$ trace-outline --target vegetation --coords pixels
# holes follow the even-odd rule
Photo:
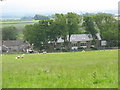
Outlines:
[[[118,22],[115,18],[108,14],[107,14],[99,13],[101,14],[97,14],[93,16],[94,20],[94,21],[96,24],[100,34],[101,34],[101,36],[103,40],[107,40],[108,43],[106,44],[109,46],[117,46],[118,44]]]
[[[95,26],[96,26],[96,25],[93,20],[93,17],[91,16],[84,16],[83,22],[84,20],[83,25],[85,28],[85,30],[91,34],[92,34],[94,41],[96,39],[96,35],[98,32]]]
[[[37,27],[41,28],[41,26],[39,26],[38,21],[41,22],[48,22],[48,25],[50,21],[52,23],[46,27],[43,26],[42,29],[41,30],[45,30],[47,29],[47,31],[44,31],[48,37],[49,38],[46,38],[47,41],[45,41],[46,45],[44,43],[44,47],[47,47],[47,45],[48,39],[54,42],[56,42],[59,37],[61,37],[63,38],[65,43],[68,43],[69,43],[71,35],[72,34],[78,34],[83,33],[81,34],[89,33],[93,36],[95,40],[96,38],[96,33],[99,33],[102,38],[102,40],[107,40],[107,47],[114,47],[118,45],[118,34],[119,36],[118,27],[118,21],[111,15],[103,13],[93,14],[77,15],[79,14],[73,13],[68,13],[66,14],[56,14],[51,17],[55,16],[53,17],[55,18],[50,19],[46,16],[40,15],[35,15],[36,18],[43,17],[47,17],[47,21],[45,18],[38,20],[29,20],[7,21],[0,22],[0,25],[1,23],[3,27],[8,26],[14,26],[18,30],[18,34],[17,39],[23,39],[27,38],[27,36],[27,35],[22,32],[24,30],[27,34],[27,31],[30,32],[25,26],[29,27],[28,23],[29,24],[31,24],[30,26],[31,28],[31,25],[34,26],[34,29]],[[69,35],[69,41],[66,40],[66,36]],[[40,29],[35,31],[38,31],[39,33],[43,33],[39,31]],[[35,48],[38,48],[38,45],[36,45]],[[32,18],[30,17],[23,17],[26,18]],[[39,37],[39,38],[43,36],[38,35]],[[34,25],[34,23],[38,23],[36,24]],[[43,27],[46,28],[44,29],[43,28]],[[33,34],[32,32],[31,35]],[[25,38],[22,37],[24,36]],[[29,42],[32,43],[34,42]],[[25,39],[27,40],[29,39]],[[30,39],[29,41],[31,41]],[[68,44],[64,44],[66,45]]]
[[[0,22],[0,30],[5,27],[14,26],[17,30],[17,40],[21,40],[22,39],[23,41],[23,30],[25,26],[26,25],[31,24],[33,24],[39,21],[37,20],[30,20],[22,21],[24,20],[20,21],[22,20],[16,20],[12,21],[9,20],[5,21]]]
[[[4,27],[2,30],[2,40],[16,40],[17,38],[17,30],[14,26],[10,26],[8,27]]]
[[[52,22],[52,20],[43,20],[39,21],[39,23],[35,23],[34,25],[29,25],[25,26],[25,29],[23,33],[24,35],[25,40],[27,40],[30,44],[34,44],[34,47],[38,49],[38,50],[47,49],[47,45],[51,38],[50,37],[49,29]]]
[[[71,53],[73,52],[65,53],[57,53],[37,54],[27,54],[23,57],[25,58],[15,59],[16,55],[17,56],[22,54],[12,54],[6,55],[2,57],[3,61],[3,65],[2,63],[3,69],[2,73],[3,80],[2,87],[5,88],[118,88],[118,50],[105,50],[101,51],[97,51],[81,52],[77,52]]]
[[[37,20],[48,20],[49,18],[49,17],[42,15],[38,15],[38,14],[34,16],[34,19]]]
[[[32,44],[34,44],[34,47],[40,49],[40,50],[45,49],[47,49],[47,46],[49,41],[53,41],[56,42],[59,37],[62,37],[63,38],[65,43],[67,42],[67,35],[69,35],[69,42],[70,40],[71,33],[72,35],[73,33],[78,31],[79,25],[79,21],[80,23],[81,19],[80,15],[78,15],[74,13],[69,13],[65,15],[61,14],[56,14],[55,16],[57,17],[53,20],[42,20],[38,22],[40,23],[36,23],[33,25],[28,25],[26,26],[24,31],[23,33],[25,37],[25,40],[29,41]]]
[[[75,13],[69,13],[65,14],[55,14],[55,16],[54,20],[42,20],[37,23],[33,25],[27,25],[25,28],[24,32],[25,40],[30,41],[28,42],[33,43],[35,48],[43,49],[47,49],[47,45],[49,41],[51,41],[56,42],[59,37],[63,37],[62,38],[64,41],[64,46],[66,46],[67,47],[70,40],[71,35],[73,34],[82,33],[84,30],[85,32],[83,33],[88,33],[92,34],[94,40],[97,39],[96,35],[98,32],[101,36],[103,41],[104,40],[107,40],[107,45],[111,47],[113,46],[117,46],[118,44],[118,33],[117,20],[111,16],[112,15],[102,13],[96,14],[89,14],[83,15],[83,17]],[[42,39],[42,42],[38,42],[41,40],[37,39],[38,38]],[[69,40],[67,40],[67,35],[69,35]],[[34,37],[33,36],[36,37],[37,38],[32,38]],[[36,42],[34,41],[39,40]],[[29,28],[30,26],[31,30]],[[44,47],[41,47],[42,45]],[[44,35],[43,33],[44,31]],[[38,47],[39,45],[40,47]],[[36,33],[33,33],[34,32]]]

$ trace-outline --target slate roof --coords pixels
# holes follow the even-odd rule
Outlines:
[[[23,40],[5,40],[7,41],[2,41],[2,45],[7,47],[14,46],[27,45],[29,43],[27,43]]]
[[[93,39],[91,34],[72,34],[70,38],[70,42],[74,42],[83,41],[89,41],[93,40]],[[57,42],[60,43],[60,42],[64,42],[65,41],[61,38],[59,38]],[[67,36],[67,41],[68,39],[68,34]]]

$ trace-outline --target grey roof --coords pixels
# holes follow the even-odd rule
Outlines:
[[[93,40],[93,39],[91,34],[72,34],[70,38],[70,42],[74,42],[83,41],[89,41]],[[64,42],[65,41],[61,38],[59,38],[57,42],[60,43],[60,42]],[[68,34],[67,36],[67,41],[68,39]]]
[[[5,40],[7,41],[2,41],[2,45],[7,47],[12,46],[18,46],[23,45],[27,45],[29,43],[27,43],[23,40]]]

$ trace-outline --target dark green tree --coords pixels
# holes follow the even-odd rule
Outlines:
[[[83,22],[84,20],[83,25],[84,28],[85,26],[85,30],[91,34],[92,34],[94,41],[96,39],[96,35],[98,32],[97,28],[96,30],[96,25],[94,21],[92,16],[84,16]]]
[[[49,28],[52,21],[48,20],[42,20],[40,21],[38,22],[40,23],[36,23],[33,25],[27,25],[25,26],[25,30],[23,31],[24,37],[24,39],[28,41],[29,43],[34,45],[34,48],[41,50],[45,49],[46,50],[47,50],[48,44],[48,43],[50,40]]]
[[[62,38],[63,40],[64,38],[64,42],[67,42],[68,29],[66,21],[66,16],[63,14],[55,14],[56,19],[55,17],[55,24],[58,26],[56,27],[59,32],[62,32],[60,33]]]
[[[2,30],[2,40],[16,40],[17,38],[17,29],[13,26],[6,26],[8,27],[3,27]]]
[[[67,36],[68,35],[69,36],[69,40],[68,41],[70,41],[70,39],[71,35],[77,32],[78,32],[79,26],[81,25],[79,25],[82,19],[83,18],[79,15],[75,13],[70,12],[66,14],[58,14],[54,15],[56,16],[55,22],[59,23],[58,24],[58,27],[61,31],[62,29],[62,34],[61,34],[65,42],[67,41]]]
[[[63,27],[59,24],[60,23],[56,21],[52,21],[52,25],[51,23],[48,33],[50,37],[49,37],[51,41],[56,42],[58,39],[59,38],[61,37],[63,32],[62,31],[60,27]]]
[[[82,17],[79,15],[75,13],[69,12],[71,13],[67,13],[66,16],[66,21],[68,32],[69,37],[69,41],[70,43],[70,39],[71,35],[77,32],[78,32],[78,31],[80,27],[79,28],[80,25],[79,24],[81,23]]]

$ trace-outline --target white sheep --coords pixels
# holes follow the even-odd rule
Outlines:
[[[17,56],[16,59],[19,59],[20,57],[21,56]]]
[[[21,58],[25,58],[24,57],[25,54],[22,54],[21,57]]]
[[[44,51],[43,54],[46,54],[48,52]]]
[[[85,50],[82,50],[82,52],[85,52]]]
[[[21,58],[24,58],[24,56],[21,56]]]

